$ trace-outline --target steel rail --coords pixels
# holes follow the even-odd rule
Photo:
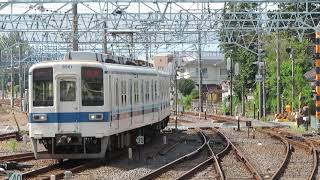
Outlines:
[[[206,145],[207,144],[207,140],[206,137],[202,131],[199,131],[200,136],[202,137],[203,143],[201,146],[192,152],[181,157],[159,168],[144,176],[138,179],[141,180],[148,180],[153,179],[166,172],[172,167],[177,164],[186,160],[194,156],[200,152]]]
[[[74,174],[88,169],[97,167],[101,165],[101,161],[97,160],[94,160],[92,161],[81,163],[78,165],[76,165],[76,166],[69,169],[67,170],[70,171]],[[58,173],[54,174],[57,180],[58,179],[62,179],[64,175],[64,171],[65,173],[64,169],[63,171],[59,171]],[[50,177],[46,177],[41,180],[50,180]]]
[[[29,153],[14,154],[15,155],[1,156],[0,158],[0,162],[9,161],[14,161],[19,162],[24,161],[31,160],[35,159],[34,154],[33,152],[27,152]]]
[[[306,143],[307,143],[311,146],[313,157],[313,167],[311,175],[308,178],[308,180],[312,180],[315,179],[316,174],[318,166],[318,152],[315,147],[313,143],[310,140],[306,139],[305,138]]]
[[[176,180],[189,179],[195,174],[200,171],[212,164],[214,164],[216,170],[219,175],[221,180],[225,180],[225,175],[218,160],[219,157],[214,153],[209,143],[210,141],[211,140],[207,141],[206,145],[210,154],[211,154],[209,158],[196,166],[183,174],[180,177],[176,178]],[[228,150],[229,144],[227,140],[227,145],[221,152],[220,150],[219,154],[223,154],[224,152]]]
[[[231,147],[234,151],[236,155],[239,159],[240,160],[241,160],[252,175],[256,180],[261,180],[263,179],[256,169],[255,168],[243,154],[231,141],[229,138],[220,131],[218,129],[214,129],[217,131],[227,140]]]
[[[61,164],[57,163],[55,164],[54,164],[47,166],[43,167],[30,171],[22,173],[22,179],[24,179],[36,176],[56,169],[60,167],[58,166],[61,166]]]
[[[15,132],[8,133],[2,134],[0,134],[0,141],[7,140],[7,139],[16,138],[18,134],[19,133],[15,131]]]
[[[311,153],[313,157],[313,165],[312,170],[310,174],[307,178],[309,180],[313,180],[315,177],[318,166],[318,153],[315,147],[311,141],[301,136],[299,136],[295,134],[275,128],[269,128],[269,131],[276,133],[283,138],[287,139],[285,140],[291,140],[288,142],[294,142],[296,143],[292,143],[301,148],[311,152]],[[286,134],[288,136],[294,137],[298,137],[301,141],[290,139],[282,134]],[[309,146],[309,148],[306,148],[306,146]]]
[[[272,132],[266,131],[262,129],[257,129],[258,132],[264,133],[281,140],[284,143],[285,147],[285,152],[286,154],[284,159],[281,165],[276,171],[271,178],[273,180],[279,179],[281,175],[281,173],[283,173],[288,164],[289,160],[291,156],[292,150],[291,152],[291,147],[288,141],[283,137],[278,134]]]

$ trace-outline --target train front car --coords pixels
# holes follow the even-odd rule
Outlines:
[[[98,62],[82,62],[62,61],[60,62],[50,62],[37,64],[31,67],[29,73],[29,86],[30,90],[29,97],[29,130],[32,141],[36,159],[66,159],[99,158],[104,157],[108,142],[108,138],[104,133],[101,127],[105,127],[109,117],[105,102],[104,85],[104,66]]]

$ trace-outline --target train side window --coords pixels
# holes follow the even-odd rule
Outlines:
[[[50,68],[46,68],[34,69],[33,72],[33,105],[34,107],[47,106],[53,106],[53,69],[52,67]]]
[[[146,83],[146,88],[145,97],[146,95],[145,100],[147,102],[149,102],[149,98],[150,94],[149,95],[150,91],[149,93],[150,84],[149,86],[150,82],[148,81],[146,81],[145,85]]]
[[[85,106],[100,106],[104,105],[103,81],[103,71],[101,68],[91,67],[82,67],[81,70],[81,76],[82,82],[81,80],[82,88],[82,105]]]
[[[114,97],[116,106],[119,106],[119,90],[118,79],[115,79],[115,96]]]
[[[158,94],[157,85],[157,81],[154,81],[154,100],[157,101],[158,97],[157,98]]]
[[[151,86],[151,101],[154,102],[154,87],[153,86],[154,82],[152,79]]]
[[[139,97],[138,86],[138,82],[136,79],[134,82],[134,103],[138,103],[139,101]]]
[[[132,105],[133,103],[133,94],[132,96],[133,92],[132,94],[133,89],[132,80],[131,78],[129,81],[129,94],[128,92],[129,105]]]
[[[127,100],[126,95],[126,80],[122,80],[121,83],[121,102],[123,106],[126,105],[126,98]]]
[[[140,90],[141,98],[141,103],[144,103],[144,82],[145,81],[141,80]]]

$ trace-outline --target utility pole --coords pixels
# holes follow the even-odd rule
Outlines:
[[[19,50],[19,81],[20,97],[20,109],[21,113],[23,111],[23,107],[22,100],[23,96],[22,81],[22,77],[21,73],[22,73],[21,65],[22,47],[20,43],[19,44],[18,46]]]
[[[279,58],[280,54],[279,50],[280,46],[279,35],[279,22],[277,22],[276,40],[276,68],[277,80],[276,78],[277,84],[277,113],[278,115],[281,111],[280,104],[281,99],[280,101],[280,79],[281,81],[280,72],[280,60]]]
[[[14,87],[14,83],[13,80],[14,82],[13,75],[13,50],[11,47],[11,102],[10,100],[11,108],[15,107],[14,106],[14,89],[13,85]]]
[[[5,70],[4,68],[1,76],[2,77],[1,84],[1,88],[2,92],[1,96],[2,100],[4,99],[5,87],[4,82],[5,84],[4,80],[5,82]],[[0,48],[0,64],[2,61],[2,51]]]
[[[78,18],[77,7],[77,3],[73,3],[75,4],[72,4],[72,12],[73,16],[72,33],[73,31],[72,38],[72,47],[73,51],[78,51],[79,49],[78,42],[79,44],[78,35]]]
[[[175,58],[175,66],[174,70],[175,69],[174,73],[175,79],[174,84],[175,82],[175,128],[177,131],[177,124],[178,108],[178,91],[177,78],[178,74],[177,73],[178,68],[177,67],[177,58]]]
[[[294,98],[295,94],[294,89],[295,84],[294,77],[294,63],[293,54],[293,50],[294,49],[290,48],[291,49],[290,53],[290,57],[292,65],[291,74],[292,78],[291,89],[291,111],[294,112],[294,108],[293,105],[294,107],[293,101],[294,103]]]
[[[203,112],[203,108],[202,95],[202,69],[201,54],[201,33],[199,30],[198,45],[198,55],[199,61],[198,65],[199,73],[199,119],[201,115],[200,111],[201,112]]]
[[[232,98],[233,94],[233,59],[231,54],[230,66],[231,64],[230,73],[230,115],[233,116],[233,96]]]
[[[265,105],[264,100],[265,102],[264,94],[265,96],[264,89],[264,75],[262,71],[261,60],[261,49],[262,51],[261,44],[261,32],[260,28],[261,22],[261,8],[259,5],[259,15],[257,27],[258,43],[258,75],[261,76],[262,74],[262,83],[260,80],[259,85],[259,116],[265,115],[265,111],[264,109]]]
[[[105,20],[103,23],[104,32],[103,30],[103,49],[105,54],[107,54],[107,24]]]

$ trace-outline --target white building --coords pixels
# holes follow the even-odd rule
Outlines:
[[[227,70],[226,63],[224,60],[224,56],[222,55],[218,55],[214,56],[207,56],[201,59],[202,67],[202,88],[203,92],[208,93],[213,101],[219,101],[221,100],[222,90],[221,85],[223,81],[227,80],[228,74]],[[198,67],[199,63],[198,59],[193,61],[187,62],[184,66],[180,68],[180,72],[179,74],[180,78],[190,78],[197,84],[199,84],[199,69]],[[215,98],[212,97],[215,96]]]

